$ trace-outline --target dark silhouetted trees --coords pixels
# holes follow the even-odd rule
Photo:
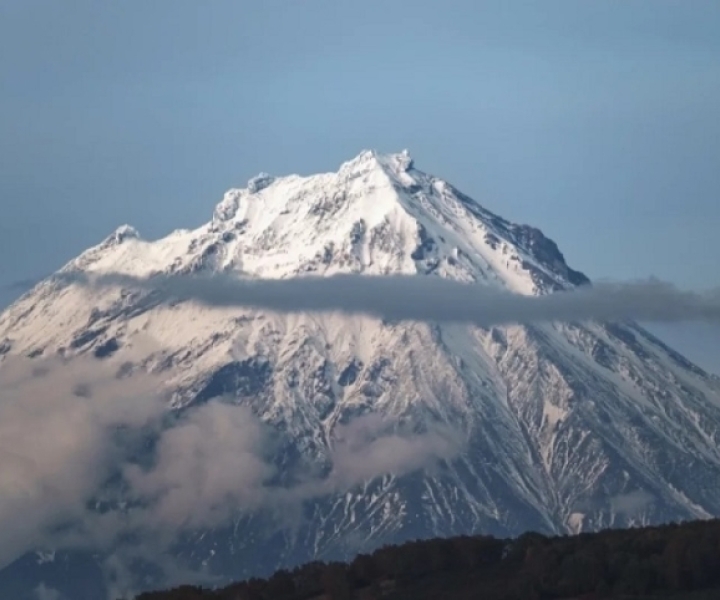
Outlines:
[[[383,547],[372,554],[358,556],[349,564],[316,562],[291,570],[279,571],[267,580],[255,579],[234,584],[222,590],[208,590],[187,586],[168,591],[141,594],[137,600],[395,600],[410,598],[420,600],[530,600],[619,598],[645,600],[664,598],[703,600],[720,598],[720,519],[625,530],[608,530],[592,534],[550,537],[529,532],[514,540],[502,540],[487,536],[472,536],[411,542],[398,546]]]

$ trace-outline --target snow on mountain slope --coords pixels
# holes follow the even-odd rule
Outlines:
[[[468,326],[384,322],[373,318],[336,315],[288,315],[242,309],[209,308],[191,303],[160,304],[152,294],[129,289],[94,290],[46,279],[0,316],[0,356],[110,356],[119,348],[136,349],[136,368],[163,373],[177,408],[229,394],[279,431],[284,441],[277,461],[284,469],[301,463],[328,470],[336,426],[371,411],[424,428],[443,423],[468,442],[462,454],[436,470],[402,475],[383,474],[345,492],[306,502],[303,527],[279,534],[269,520],[241,517],[232,528],[200,533],[183,552],[227,577],[270,571],[278,566],[312,559],[345,556],[386,543],[410,538],[480,531],[509,536],[526,530],[571,531],[720,515],[720,453],[718,446],[720,383],[632,323],[573,323],[482,328]],[[569,266],[555,244],[533,227],[513,224],[490,212],[446,182],[416,169],[406,152],[384,156],[368,150],[329,174],[275,178],[263,174],[224,195],[210,222],[194,230],[179,230],[158,241],[146,241],[127,225],[64,267],[93,273],[118,272],[144,277],[159,273],[238,272],[261,279],[344,273],[438,276],[502,287],[523,294],[546,294],[591,282]]]

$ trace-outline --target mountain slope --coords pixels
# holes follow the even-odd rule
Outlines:
[[[720,421],[720,383],[632,323],[565,323],[491,328],[425,323],[396,323],[339,315],[288,315],[254,310],[204,307],[188,302],[161,305],[153,294],[130,289],[89,289],[50,277],[0,315],[0,356],[109,358],[121,349],[132,350],[135,357],[129,373],[147,370],[162,374],[176,407],[197,406],[223,394],[248,407],[279,434],[280,443],[273,459],[281,474],[301,470],[323,475],[332,471],[336,441],[342,426],[372,412],[420,432],[450,429],[463,446],[454,454],[441,444],[430,448],[441,462],[429,470],[385,469],[381,463],[344,480],[345,487],[305,499],[299,526],[282,527],[272,515],[240,515],[230,528],[222,526],[190,535],[179,554],[225,577],[238,577],[316,558],[344,557],[388,543],[412,538],[482,532],[505,536],[528,530],[564,532],[720,515],[720,456],[717,426]],[[147,277],[160,273],[238,272],[251,277],[274,278],[344,273],[437,276],[501,287],[523,294],[546,294],[590,283],[585,276],[569,267],[555,244],[535,228],[513,224],[490,212],[446,182],[416,169],[407,153],[388,155],[365,151],[332,174],[275,178],[264,174],[225,194],[210,222],[194,230],[179,230],[158,241],[146,241],[127,225],[68,264],[62,271],[111,272]]]

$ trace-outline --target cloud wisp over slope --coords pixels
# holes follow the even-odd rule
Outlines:
[[[166,301],[193,301],[212,306],[236,306],[284,312],[318,312],[337,311],[350,314],[366,314],[390,320],[475,323],[482,326],[549,321],[615,320],[636,320],[662,322],[693,320],[720,322],[720,290],[705,292],[683,291],[668,283],[656,280],[622,283],[601,283],[543,296],[524,296],[481,285],[463,283],[435,277],[338,275],[329,277],[305,277],[277,280],[240,278],[223,274],[207,276],[182,276],[160,275],[144,278],[112,273],[93,276],[82,273],[65,273],[59,277],[65,281],[93,287],[114,286],[134,287],[158,293]]]
[[[111,590],[117,596],[133,591],[131,562],[140,557],[152,559],[167,555],[162,566],[169,581],[189,580],[196,576],[168,554],[183,533],[227,525],[240,515],[266,510],[295,516],[301,502],[350,489],[357,484],[387,474],[403,475],[455,457],[463,448],[462,434],[440,428],[415,434],[371,412],[337,428],[327,454],[334,468],[327,477],[305,478],[290,486],[273,483],[275,442],[272,430],[246,407],[220,398],[179,411],[169,411],[167,391],[159,377],[145,373],[124,374],[133,351],[119,351],[118,356],[102,361],[80,355],[72,360],[7,357],[0,365],[0,527],[0,569],[31,551],[61,548],[89,549],[102,553],[108,581],[125,582]]]

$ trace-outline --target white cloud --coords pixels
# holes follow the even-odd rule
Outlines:
[[[226,521],[234,511],[259,508],[266,493],[264,483],[274,470],[262,458],[264,434],[260,423],[246,407],[213,402],[192,411],[178,424],[163,432],[157,446],[155,462],[150,469],[144,470],[136,465],[126,466],[125,475],[134,495],[148,506],[148,524],[175,529],[212,526]]]
[[[163,404],[145,376],[132,381],[115,379],[109,363],[88,365],[86,361],[64,364],[60,362],[25,363],[9,359],[2,366],[0,373],[0,506],[0,566],[46,542],[46,532],[82,517],[86,510],[86,504],[113,467],[121,450],[111,433],[119,427],[138,428],[146,425],[162,413]]]
[[[66,361],[8,359],[0,365],[0,514],[0,568],[29,551],[45,548],[86,548],[113,553],[104,563],[118,590],[128,588],[132,575],[127,567],[135,557],[155,559],[173,546],[183,532],[228,524],[237,514],[267,508],[290,508],[305,500],[340,491],[387,473],[401,475],[452,457],[462,449],[452,433],[439,429],[414,435],[376,416],[366,416],[336,428],[330,455],[333,465],[329,478],[309,480],[290,488],[268,484],[274,470],[267,456],[271,438],[268,428],[247,407],[215,401],[184,411],[168,421],[165,397],[160,380],[146,374],[117,379],[117,369],[128,357],[121,353],[105,361],[79,357]],[[107,485],[112,475],[123,484],[115,487]],[[166,561],[162,566],[169,572],[178,566]],[[53,590],[39,588],[50,599]]]
[[[431,465],[438,460],[454,458],[461,450],[462,442],[457,433],[438,426],[425,433],[412,433],[395,430],[392,423],[375,414],[370,414],[353,420],[349,424],[337,427],[335,433],[335,441],[331,454],[333,466],[328,482],[339,488],[347,488],[375,477],[379,474],[391,474],[399,476]]]
[[[52,588],[46,587],[44,583],[40,583],[34,590],[35,594],[37,600],[62,600],[63,597],[60,592]]]

